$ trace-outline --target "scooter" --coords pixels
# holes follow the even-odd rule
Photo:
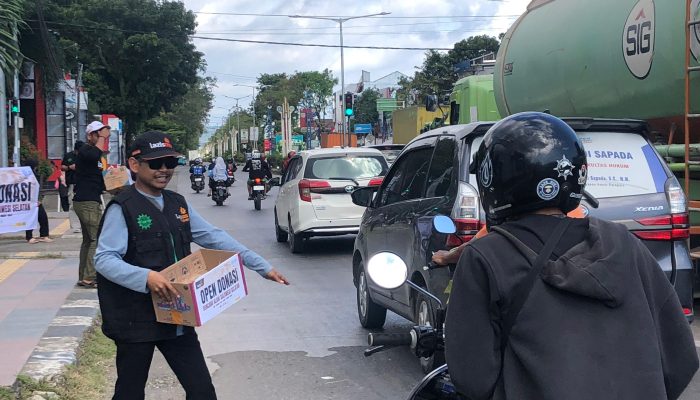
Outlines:
[[[215,181],[214,187],[212,191],[212,198],[217,206],[222,206],[224,201],[230,196],[228,190],[227,181]]]
[[[193,190],[197,193],[198,193],[203,190],[204,190],[205,184],[204,179],[204,175],[200,174],[191,174],[191,184],[192,190]]]
[[[443,330],[446,310],[441,301],[435,296],[423,288],[408,279],[408,268],[403,260],[394,253],[386,252],[380,252],[371,257],[367,264],[367,274],[374,283],[385,289],[393,290],[405,284],[431,300],[430,304],[431,310],[434,314],[435,327],[427,326],[415,326],[407,333],[368,333],[368,343],[371,347],[364,351],[364,355],[368,356],[393,347],[402,346],[409,346],[414,354],[418,357],[430,357],[437,351],[444,351],[444,334]],[[451,381],[447,365],[443,365],[426,375],[410,393],[407,400],[452,400],[465,399],[457,391]],[[452,219],[445,216],[436,216],[433,221],[434,228],[440,233],[451,234],[457,231]],[[424,267],[430,269],[441,267],[431,263]]]
[[[253,181],[253,185],[251,191],[251,197],[254,202],[254,206],[255,210],[261,210],[261,201],[266,197],[266,193],[267,179],[255,178]]]

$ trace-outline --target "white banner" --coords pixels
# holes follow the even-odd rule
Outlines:
[[[38,207],[39,185],[30,167],[20,167],[16,168],[0,168],[0,233],[14,232],[37,228],[38,223]]]

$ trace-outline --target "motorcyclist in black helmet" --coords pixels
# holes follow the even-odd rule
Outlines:
[[[622,225],[593,218],[573,219],[564,215],[579,205],[588,173],[585,152],[574,131],[562,120],[547,114],[529,112],[510,116],[495,124],[487,133],[475,156],[474,166],[482,206],[486,215],[489,234],[467,244],[456,268],[445,327],[445,355],[452,380],[458,391],[470,399],[578,400],[599,399],[677,399],[699,368],[694,340],[673,287],[647,248]]]

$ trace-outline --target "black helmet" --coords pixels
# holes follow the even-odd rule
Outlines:
[[[563,121],[549,114],[533,112],[524,112],[507,117],[495,124],[485,135],[482,143],[475,157],[477,181],[482,204],[489,224],[499,224],[508,217],[544,208],[555,207],[566,213],[576,208],[581,200],[587,174],[586,156],[583,146],[572,128]]]

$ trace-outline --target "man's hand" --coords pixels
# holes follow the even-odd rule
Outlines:
[[[433,262],[438,265],[444,266],[449,264],[448,259],[449,255],[450,255],[449,251],[441,250],[439,250],[432,255],[432,262]]]
[[[286,285],[290,285],[287,279],[280,273],[277,270],[273,269],[272,270],[268,272],[265,276],[266,279],[277,282],[278,283]]]
[[[151,292],[155,294],[169,302],[171,302],[180,296],[178,293],[170,282],[160,273],[156,271],[149,271],[147,279],[147,285]]]

